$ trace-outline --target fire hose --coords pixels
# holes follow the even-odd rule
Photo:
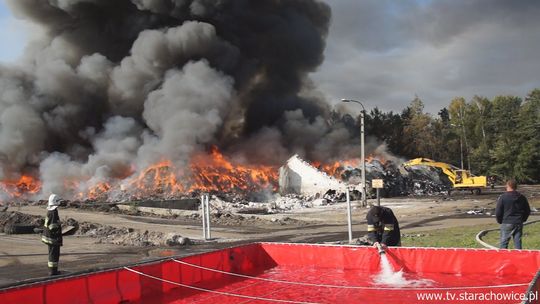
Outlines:
[[[501,229],[499,228],[492,228],[494,229],[489,229],[483,230],[478,233],[475,238],[478,243],[486,248],[491,249],[498,249],[498,247],[496,247],[482,240],[482,238],[489,232],[494,231],[498,231]],[[540,220],[533,220],[535,221],[530,221],[523,224],[523,226],[524,226],[535,223],[540,222]]]

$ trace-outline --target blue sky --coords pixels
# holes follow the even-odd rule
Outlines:
[[[0,40],[2,43],[0,47],[0,62],[13,62],[21,55],[26,44],[28,35],[24,28],[22,21],[16,19],[11,13],[4,0],[0,0]]]

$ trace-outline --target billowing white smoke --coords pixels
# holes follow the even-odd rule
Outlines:
[[[133,168],[136,172],[154,163],[164,159],[172,161],[178,165],[186,165],[190,155],[203,144],[212,142],[227,113],[227,105],[234,95],[233,79],[211,68],[205,60],[191,62],[185,65],[182,70],[170,70],[165,75],[163,85],[149,94],[144,104],[143,116],[147,129],[143,130],[134,119],[117,116],[112,117],[105,123],[103,132],[96,134],[92,128],[87,129],[84,135],[91,139],[93,152],[86,163],[75,162],[66,154],[54,153],[45,158],[40,167],[43,183],[43,193],[53,192],[74,195],[69,192],[73,185],[66,184],[64,180],[87,180],[87,182],[76,186],[82,191],[101,182],[108,182],[112,180],[126,178]]]
[[[116,116],[109,119],[105,124],[103,133],[95,134],[93,129],[88,129],[86,136],[92,137],[92,144],[95,152],[89,156],[87,163],[73,161],[69,155],[57,152],[50,154],[41,162],[40,171],[43,183],[42,192],[47,193],[60,193],[71,198],[80,192],[84,193],[85,190],[102,182],[109,182],[129,176],[141,145],[140,137],[142,130],[136,123],[134,119]],[[68,182],[70,181],[83,182],[75,185]]]
[[[216,144],[237,162],[277,165],[296,152],[308,159],[326,160],[358,154],[358,146],[343,123],[328,123],[328,110],[320,98],[303,96],[307,76],[321,64],[330,18],[329,6],[316,0],[223,0],[219,1],[199,0],[61,0],[7,0],[15,14],[40,26],[44,34],[29,44],[21,61],[15,66],[0,66],[0,181],[15,180],[24,173],[41,179],[43,195],[52,192],[71,198],[102,182],[118,184],[161,160],[170,160],[179,168],[185,168],[193,154]]]
[[[226,76],[208,66],[208,62],[204,61],[189,63],[180,71],[172,70],[167,73],[162,88],[149,94],[145,104],[143,115],[147,125],[155,135],[146,135],[144,144],[139,151],[139,158],[153,162],[165,157],[175,162],[188,160],[185,157],[190,155],[202,144],[210,143],[214,140],[216,133],[222,125],[227,114],[228,106],[234,95],[232,78]]]

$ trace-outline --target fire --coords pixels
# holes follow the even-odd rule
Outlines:
[[[17,180],[4,180],[0,181],[0,191],[6,193],[8,197],[15,198],[20,198],[24,196],[37,194],[41,189],[41,182],[35,178],[29,175],[23,175]]]
[[[266,189],[277,190],[278,168],[273,166],[240,164],[227,159],[216,147],[212,147],[209,152],[201,152],[194,155],[186,166],[180,167],[169,160],[162,160],[126,177],[114,180],[96,182],[89,179],[85,181],[64,180],[64,188],[76,193],[74,198],[82,200],[91,200],[110,199],[111,197],[136,199],[147,198],[173,198],[199,191],[210,192],[251,192]]]
[[[193,178],[188,191],[220,191],[224,192],[239,191],[253,191],[270,188],[276,191],[278,178],[278,172],[277,168],[273,166],[257,165],[250,165],[234,164],[223,156],[216,147],[212,147],[210,155],[199,154],[193,158],[190,166]]]
[[[226,158],[215,146],[208,152],[195,154],[186,168],[179,168],[169,160],[160,161],[144,169],[139,173],[122,181],[116,187],[104,182],[91,187],[84,193],[80,193],[79,197],[84,197],[88,199],[96,199],[106,196],[113,191],[124,193],[136,198],[151,197],[171,198],[197,191],[210,192],[214,191],[221,192],[249,192],[267,189],[277,190],[278,171],[277,167],[261,165],[249,165],[234,163]]]
[[[109,190],[111,190],[112,186],[108,183],[104,182],[101,182],[97,184],[89,188],[89,189],[86,194],[83,192],[79,193],[78,198],[81,199],[87,199],[94,200],[106,197]]]
[[[95,180],[91,177],[81,178],[77,180],[67,179],[63,182],[65,191],[72,194],[72,198],[83,200],[116,199],[165,198],[173,198],[196,192],[248,193],[264,190],[276,191],[278,186],[278,167],[269,165],[256,165],[237,162],[227,157],[219,151],[217,147],[212,147],[209,151],[196,153],[186,165],[180,166],[169,160],[163,160],[140,170],[133,168],[129,169],[124,176],[115,179],[101,180]],[[32,176],[24,175],[17,180],[8,180],[0,181],[0,191],[6,193],[8,198],[31,198],[41,191],[41,182]],[[341,178],[345,169],[360,168],[361,162],[359,158],[329,163],[313,163],[314,166],[334,177]],[[374,156],[366,157],[366,164],[376,160],[384,164],[385,160]]]
[[[184,192],[184,188],[178,179],[179,175],[176,172],[174,165],[170,161],[166,160],[152,165],[145,169],[136,176],[131,178],[125,183],[122,186],[122,191],[135,192],[139,196],[143,197],[154,196],[173,196],[176,194]]]
[[[316,162],[312,163],[312,165],[322,171],[327,173],[327,174],[340,179],[342,174],[344,170],[354,168],[361,168],[361,163],[362,163],[360,158],[354,158],[352,159],[338,161],[328,164],[323,164],[320,162]],[[373,161],[377,161],[384,165],[387,162],[383,157],[374,155],[370,155],[365,158],[365,163],[368,164],[372,163]]]

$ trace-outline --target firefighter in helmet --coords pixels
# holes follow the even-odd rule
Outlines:
[[[401,239],[399,225],[398,221],[391,209],[387,207],[377,206],[372,206],[366,216],[368,227],[368,237],[375,247],[379,243],[383,248],[387,246],[401,246]]]
[[[60,247],[63,243],[60,219],[57,208],[60,204],[59,197],[55,194],[51,194],[49,198],[43,232],[42,237],[42,242],[48,245],[48,265],[49,273],[51,276],[59,274],[58,269],[58,265],[60,253]]]

